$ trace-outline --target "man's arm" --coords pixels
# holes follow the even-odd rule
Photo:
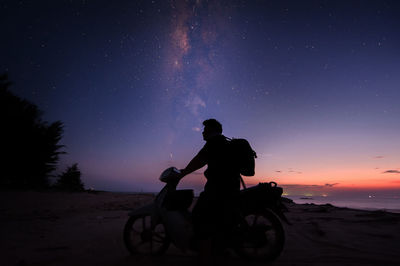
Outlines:
[[[205,166],[207,162],[206,161],[202,153],[203,152],[199,152],[189,163],[184,169],[181,169],[181,178]]]

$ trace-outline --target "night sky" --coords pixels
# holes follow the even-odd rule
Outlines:
[[[390,189],[400,195],[400,1],[130,1],[13,1],[0,1],[0,23],[2,30],[0,49],[0,73],[7,73],[14,84],[10,91],[37,104],[44,113],[43,118],[50,122],[62,120],[65,131],[62,141],[68,154],[61,157],[59,172],[77,161],[83,174],[83,181],[88,188],[117,191],[157,191],[162,185],[158,180],[159,174],[169,166],[183,168],[204,144],[201,134],[203,119],[215,118],[223,124],[224,134],[229,137],[242,137],[248,139],[257,153],[256,176],[244,178],[250,184],[273,180],[285,186],[287,193],[326,192],[331,190],[366,189]],[[185,178],[180,186],[200,189],[204,183],[203,169]]]

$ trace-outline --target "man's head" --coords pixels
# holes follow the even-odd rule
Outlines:
[[[204,128],[202,135],[203,133],[203,139],[207,141],[208,140],[212,137],[217,135],[221,135],[222,133],[222,127],[221,123],[214,119],[208,119],[203,122]]]

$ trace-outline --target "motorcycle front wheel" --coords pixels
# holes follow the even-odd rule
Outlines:
[[[131,216],[128,220],[124,228],[123,236],[125,245],[129,252],[133,254],[161,255],[167,250],[170,244],[170,241],[167,235],[163,223],[158,223],[152,226],[151,217],[150,215],[141,215],[139,216]]]
[[[242,221],[241,230],[241,240],[236,248],[236,252],[241,256],[247,259],[259,261],[273,261],[279,256],[283,249],[285,240],[285,233],[280,219],[270,210],[267,209],[260,212],[247,214]]]

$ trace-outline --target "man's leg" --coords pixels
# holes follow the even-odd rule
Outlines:
[[[213,237],[216,228],[215,225],[217,217],[216,216],[215,209],[216,211],[215,204],[209,196],[208,198],[205,193],[201,193],[199,198],[193,210],[193,223],[199,258],[199,265],[213,265]]]

